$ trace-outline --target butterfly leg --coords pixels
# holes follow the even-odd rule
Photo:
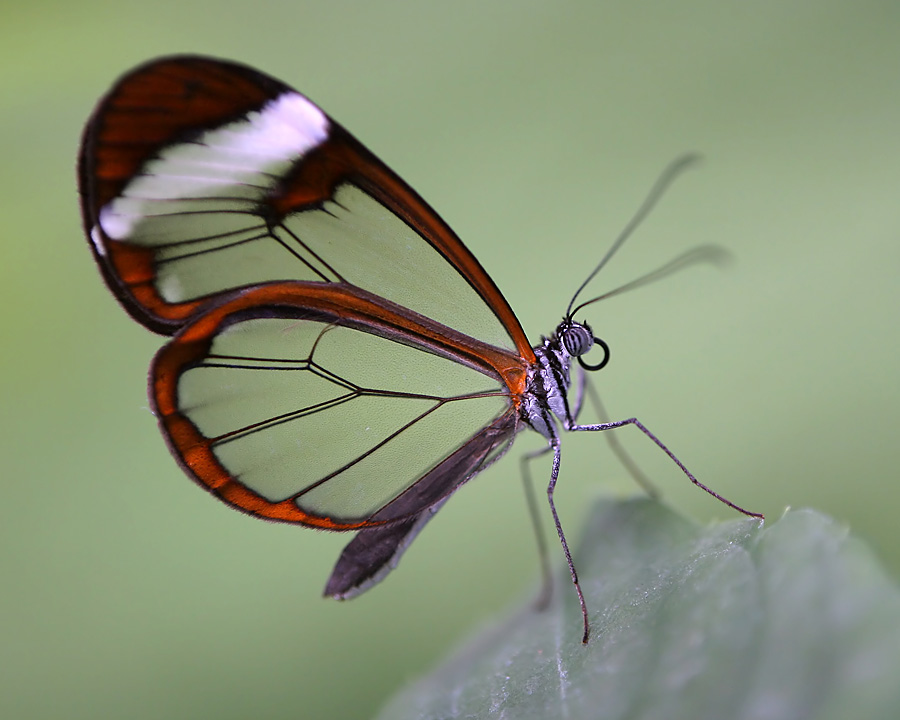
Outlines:
[[[551,474],[551,478],[547,488],[547,495],[557,533],[566,558],[570,573],[578,598],[583,618],[583,632],[582,643],[587,644],[589,637],[589,622],[586,604],[572,556],[560,521],[553,497],[558,477],[561,457],[559,438],[553,437],[550,447],[554,454]]]
[[[625,420],[587,425],[573,425],[567,429],[574,431],[601,431],[618,428],[628,425],[634,425],[651,440],[677,465],[693,484],[731,508],[745,515],[762,519],[764,518],[763,514],[748,511],[727,499],[699,481],[686,467],[654,434],[635,418],[630,418]]]
[[[544,456],[552,450],[552,446],[548,445],[541,449],[524,455],[520,461],[521,473],[530,517],[535,534],[536,541],[542,577],[542,587],[535,601],[535,608],[539,610],[545,609],[549,603],[552,594],[553,580],[548,557],[547,545],[537,504],[530,467],[530,462],[535,459]]]

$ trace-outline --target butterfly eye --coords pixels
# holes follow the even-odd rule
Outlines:
[[[588,352],[594,344],[594,340],[590,328],[584,325],[573,323],[563,328],[561,332],[561,340],[564,347],[569,354],[574,357],[580,356]]]
[[[566,320],[558,330],[561,344],[568,354],[573,357],[577,357],[582,368],[589,371],[594,371],[603,368],[609,361],[610,353],[608,345],[603,341],[595,337],[587,324],[581,324]],[[599,345],[604,351],[604,357],[599,363],[591,365],[585,362],[582,357],[591,350],[594,345]]]

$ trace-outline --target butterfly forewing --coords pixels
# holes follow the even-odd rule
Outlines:
[[[427,204],[369,151],[305,97],[276,80],[244,66],[201,58],[182,57],[152,62],[122,79],[99,105],[86,130],[80,165],[85,226],[108,282],[135,318],[157,331],[171,333],[190,316],[222,294],[264,282],[293,280],[352,284],[487,343],[512,350],[531,360],[531,349],[511,309],[478,262]]]

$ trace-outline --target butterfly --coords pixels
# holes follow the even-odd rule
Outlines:
[[[560,430],[597,431],[634,424],[662,448],[697,485],[744,513],[697,481],[672,453],[636,419],[579,425],[585,371],[599,370],[609,360],[609,347],[573,316],[599,297],[575,307],[577,292],[555,332],[532,347],[510,305],[475,257],[423,199],[348,132],[303,95],[274,78],[241,64],[198,56],[173,56],[150,61],[120,78],[99,103],[85,128],[78,163],[84,229],[105,282],[132,319],[171,339],[156,355],[149,372],[149,399],[168,447],[187,475],[225,504],[260,518],[326,530],[355,532],[329,578],[324,595],[342,599],[358,595],[385,577],[424,526],[457,489],[502,457],[525,427],[542,434],[553,459],[547,497],[582,608],[584,643],[590,633],[587,610],[553,498],[560,462]],[[591,365],[585,357],[595,348],[602,357]]]

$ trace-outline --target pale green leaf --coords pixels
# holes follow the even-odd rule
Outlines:
[[[835,522],[814,511],[793,511],[766,525],[742,518],[702,529],[650,499],[598,504],[575,557],[590,612],[592,631],[590,645],[581,645],[581,617],[567,578],[558,582],[553,604],[542,613],[528,607],[483,632],[439,668],[399,694],[382,713],[380,718],[510,718],[515,720],[561,718],[700,720],[810,719],[833,720],[900,717],[900,593],[863,544]]]

